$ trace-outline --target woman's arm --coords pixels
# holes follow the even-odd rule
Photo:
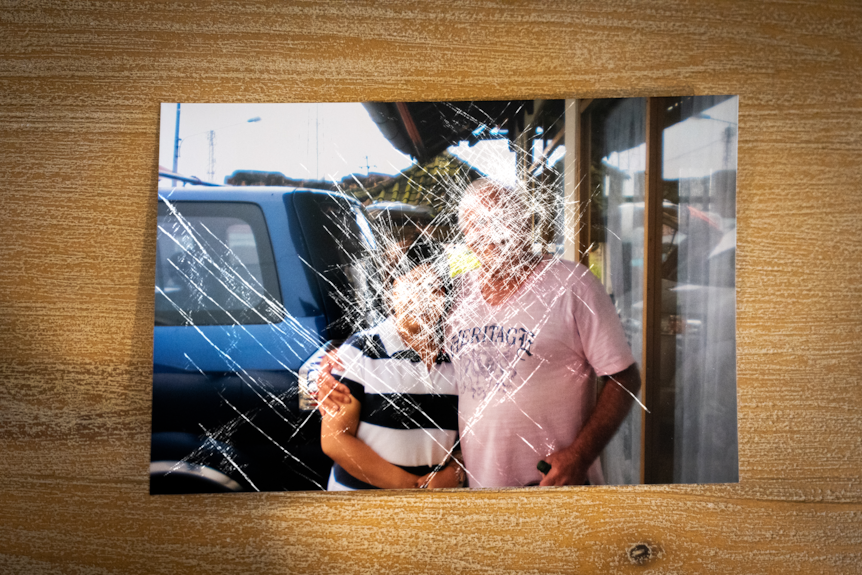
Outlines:
[[[464,486],[465,474],[462,463],[453,458],[448,463],[444,468],[439,471],[429,473],[419,478],[416,485],[417,487],[434,489],[439,488],[455,488]]]
[[[380,488],[404,489],[416,487],[418,476],[405,471],[384,459],[366,444],[355,437],[359,421],[361,406],[360,402],[354,398],[351,402],[343,406],[334,414],[321,409],[322,417],[321,444],[324,452],[355,478]]]
[[[317,387],[316,398],[318,402],[318,408],[322,415],[333,414],[339,411],[342,405],[351,403],[352,397],[349,388],[335,379],[331,374],[333,368],[344,372],[344,367],[339,357],[336,349],[325,355],[320,362],[317,377]]]

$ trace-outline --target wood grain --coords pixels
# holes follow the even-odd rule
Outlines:
[[[862,83],[862,3],[805,1],[573,2],[344,2],[4,2],[0,17],[0,152],[3,178],[0,217],[0,572],[7,573],[515,573],[593,573],[650,571],[665,573],[849,573],[862,571]],[[578,98],[739,93],[737,312],[740,484],[732,485],[342,495],[287,493],[150,497],[147,492],[151,385],[155,201],[159,103],[486,99],[533,97]],[[651,559],[643,566],[631,564],[626,551],[639,542],[651,546]]]

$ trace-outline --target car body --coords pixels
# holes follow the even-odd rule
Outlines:
[[[371,256],[377,245],[359,202],[342,194],[318,190],[276,187],[188,187],[159,191],[154,347],[151,493],[259,490],[323,489],[332,462],[320,450],[320,417],[314,410],[300,409],[298,387],[299,369],[329,340],[339,340],[379,318],[370,287],[374,274]]]

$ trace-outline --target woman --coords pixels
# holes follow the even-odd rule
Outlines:
[[[332,371],[333,377],[349,388],[353,399],[334,413],[324,410],[321,440],[323,451],[335,461],[329,480],[328,490],[348,490],[382,488],[455,487],[463,483],[463,466],[451,456],[458,434],[457,395],[451,364],[443,351],[443,322],[450,282],[448,274],[440,265],[445,258],[440,249],[428,243],[415,243],[408,249],[396,267],[389,297],[392,314],[387,320],[370,329],[351,336],[338,350],[339,367]]]

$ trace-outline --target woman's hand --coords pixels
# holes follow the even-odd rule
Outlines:
[[[453,488],[460,487],[462,483],[459,472],[458,466],[460,465],[457,461],[453,460],[447,464],[445,468],[439,471],[429,473],[419,478],[416,483],[415,487],[432,489],[439,488]]]
[[[322,415],[335,415],[343,405],[351,404],[352,397],[347,386],[338,382],[331,374],[333,368],[343,371],[344,367],[337,355],[337,351],[333,350],[327,353],[321,360],[317,377],[317,389],[316,398],[318,402],[318,409]]]

